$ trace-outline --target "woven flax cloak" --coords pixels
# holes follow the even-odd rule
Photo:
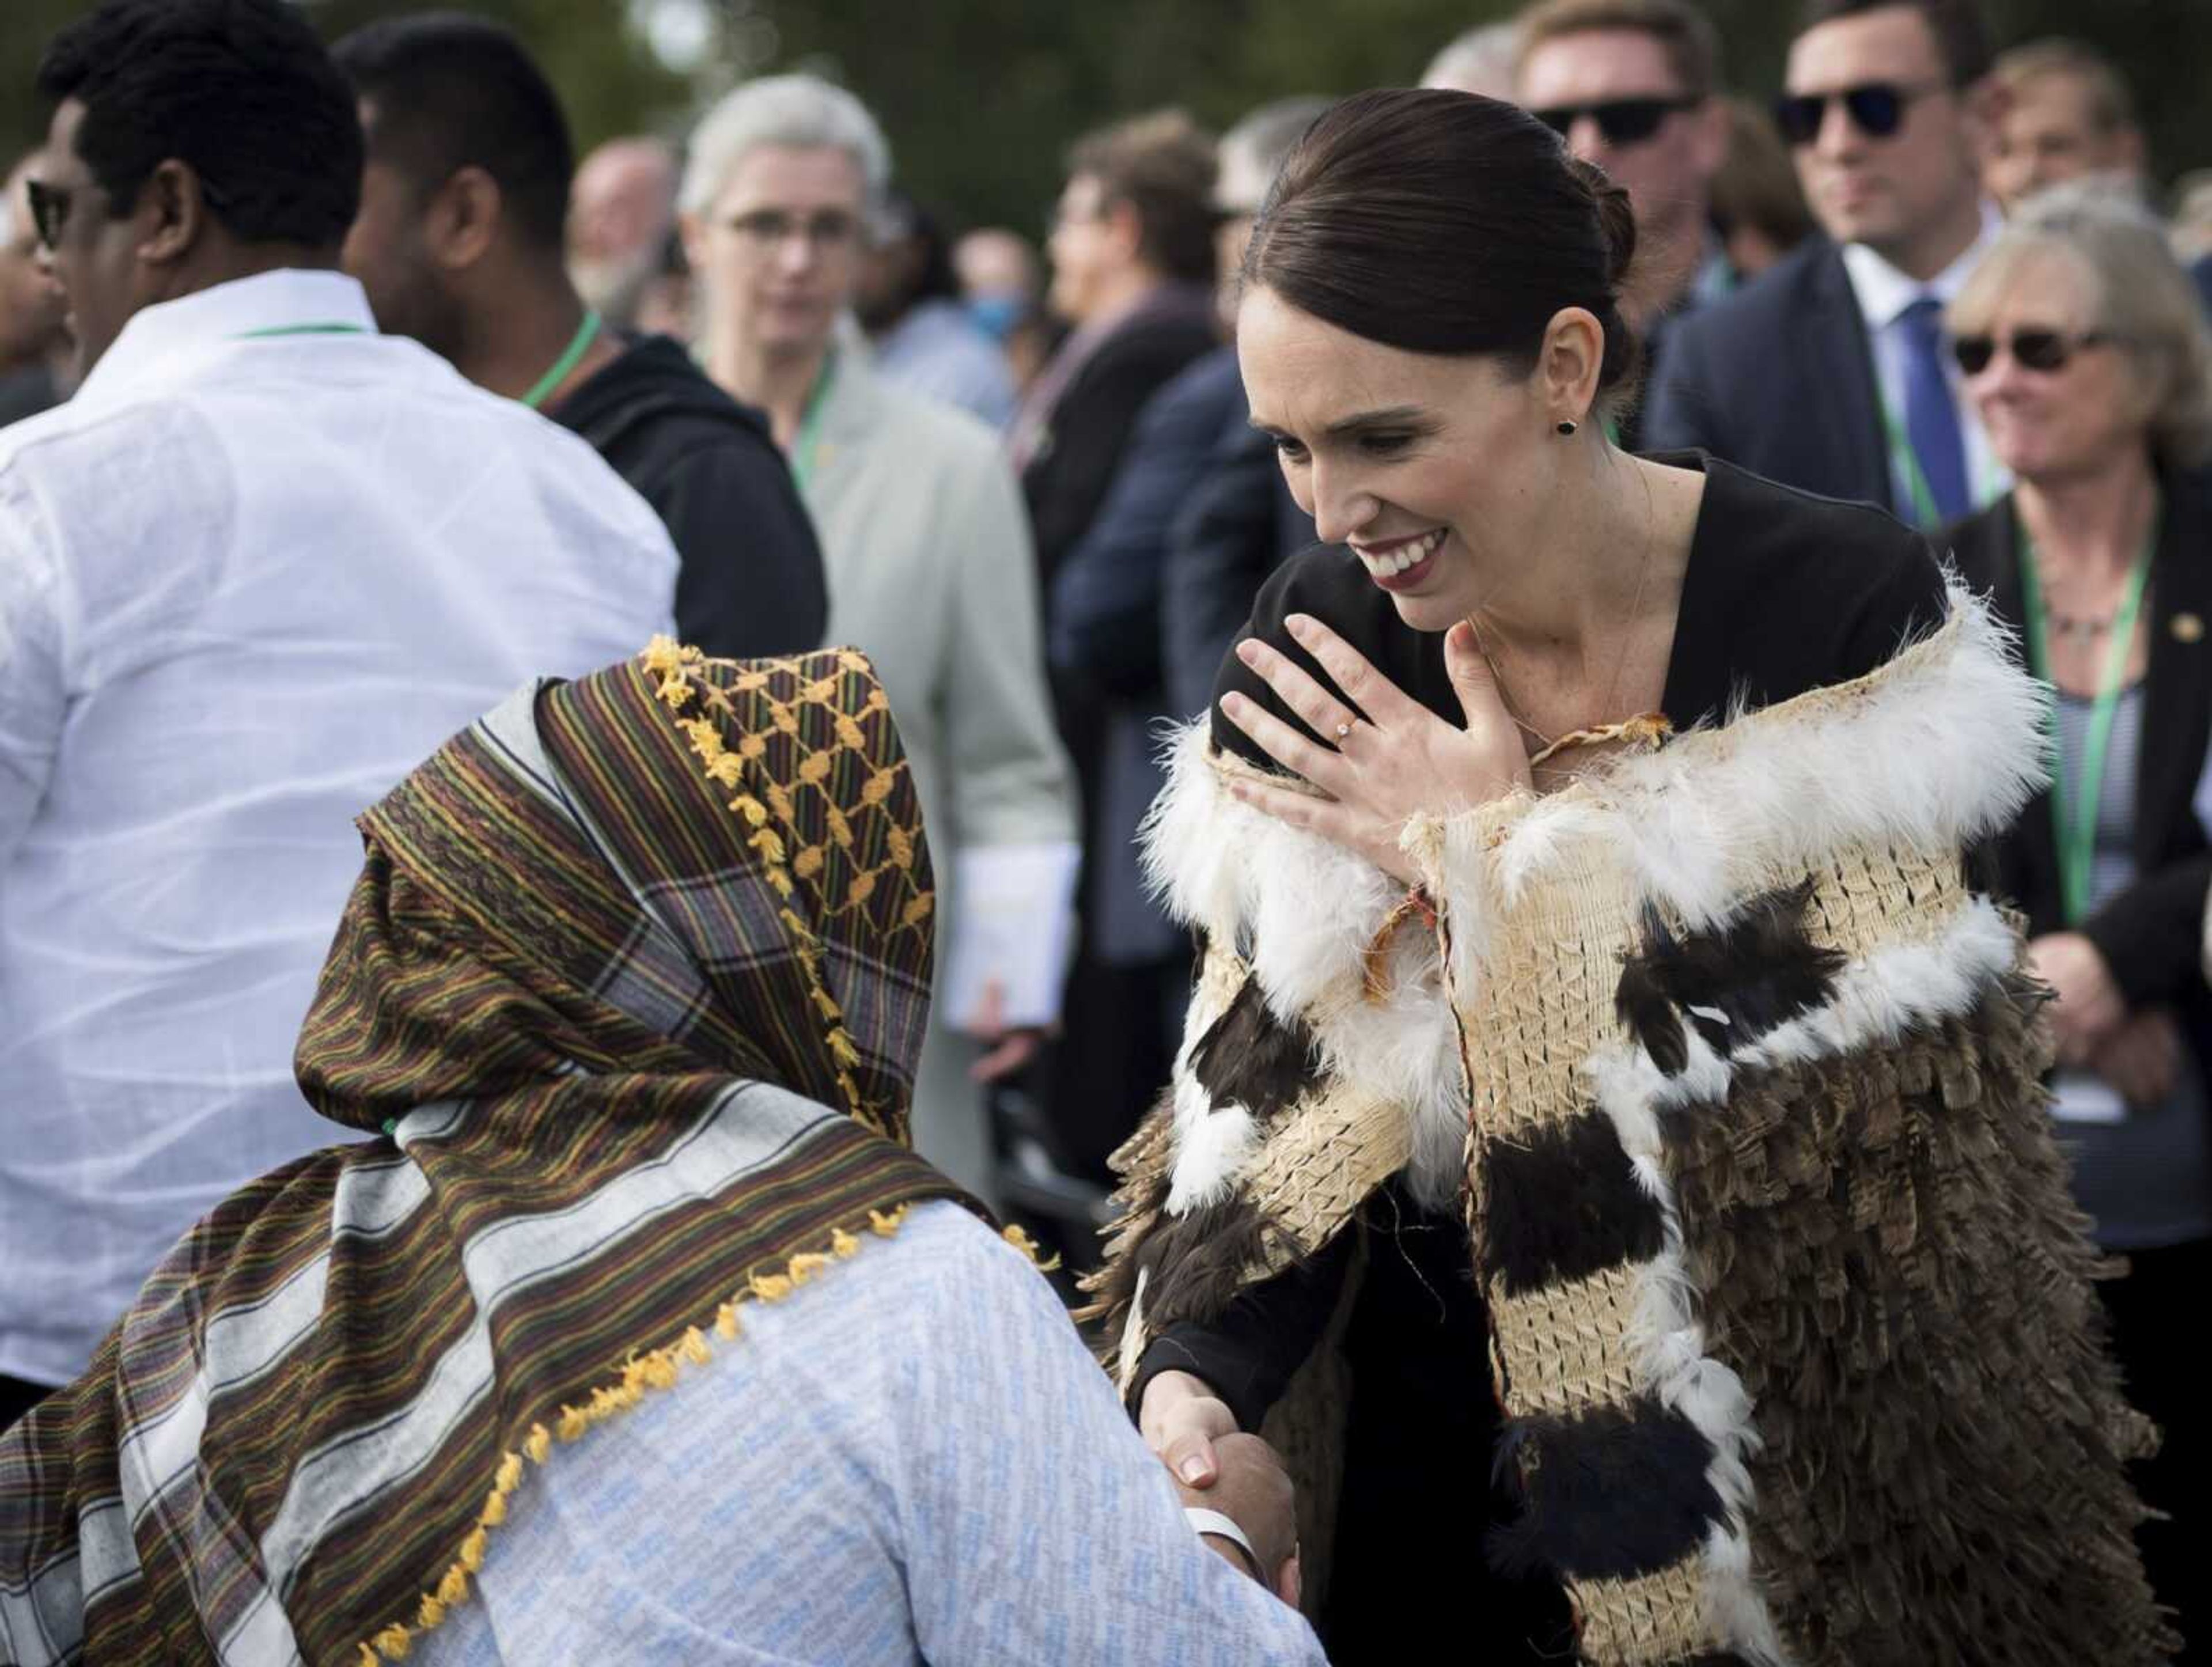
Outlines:
[[[1954,591],[1948,623],[1872,674],[1683,736],[1540,800],[1522,795],[1407,831],[1436,917],[1388,931],[1402,890],[1359,859],[1234,802],[1200,725],[1183,738],[1148,836],[1156,877],[1206,950],[1170,1097],[1118,1155],[1128,1210],[1099,1286],[1126,1389],[1148,1340],[1171,1323],[1216,1319],[1237,1292],[1356,1227],[1362,1200],[1401,1169],[1427,1203],[1463,1202],[1476,1278],[1492,1311],[1494,1384],[1521,1514],[1493,1554],[1555,1573],[1574,1603],[1580,1659],[1593,1664],[2145,1663],[2169,1652],[2130,1537],[2142,1513],[2122,1469],[2155,1435],[2124,1403],[2101,1341],[2089,1247],[2051,1134],[2039,1078],[2047,1054],[2014,926],[1962,879],[1961,849],[2011,817],[2041,771],[2041,697],[1980,605]],[[1309,1562],[1325,1549],[1344,1362],[1325,1344],[1268,1421],[1299,1475]]]

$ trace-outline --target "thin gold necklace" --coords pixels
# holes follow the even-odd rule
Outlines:
[[[1553,739],[1528,722],[1508,694],[1506,681],[1475,615],[1480,611],[1480,605],[1466,617],[1479,646],[1491,666],[1504,709],[1519,729],[1539,744],[1540,750],[1529,758],[1532,770],[1572,746],[1598,744],[1617,739],[1642,739],[1664,733],[1665,720],[1662,715],[1645,713],[1622,722],[1580,727]],[[1647,534],[1637,588],[1624,622],[1624,641],[1599,715],[1613,709],[1630,648],[1628,629],[1639,617],[1646,593],[1656,528],[1656,507],[1646,479]]]

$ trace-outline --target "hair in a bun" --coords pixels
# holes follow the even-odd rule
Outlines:
[[[1583,307],[1598,319],[1606,338],[1598,386],[1607,408],[1617,406],[1632,391],[1639,350],[1618,307],[1619,288],[1634,258],[1637,229],[1627,193],[1596,168],[1570,156],[1555,133],[1517,106],[1462,92],[1426,89],[1371,91],[1343,100],[1320,117],[1285,161],[1256,222],[1242,272],[1245,283],[1270,289],[1294,307],[1366,339],[1423,354],[1503,356],[1533,368],[1550,321],[1562,307]]]

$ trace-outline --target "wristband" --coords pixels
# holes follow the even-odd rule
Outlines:
[[[1233,1518],[1219,1512],[1202,1507],[1184,1506],[1184,1514],[1194,1531],[1200,1536],[1213,1535],[1228,1540],[1240,1550],[1255,1579],[1265,1584],[1267,1578],[1256,1553],[1248,1537]]]

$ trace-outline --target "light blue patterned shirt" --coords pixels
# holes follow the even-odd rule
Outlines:
[[[873,344],[874,363],[879,375],[913,392],[964,409],[995,429],[1003,429],[1011,423],[1017,405],[1017,392],[1003,349],[975,324],[963,307],[948,299],[936,299],[920,302]]]
[[[717,1347],[714,1360],[557,1454],[514,1494],[471,1600],[417,1642],[416,1658],[434,1667],[556,1663],[806,1664],[1035,1667],[1068,1663],[1233,1667],[1325,1661],[1308,1624],[1194,1536],[1164,1469],[1143,1445],[1044,1280],[957,1205],[920,1206],[894,1238],[874,1239],[786,1302],[746,1304],[740,1340]]]

